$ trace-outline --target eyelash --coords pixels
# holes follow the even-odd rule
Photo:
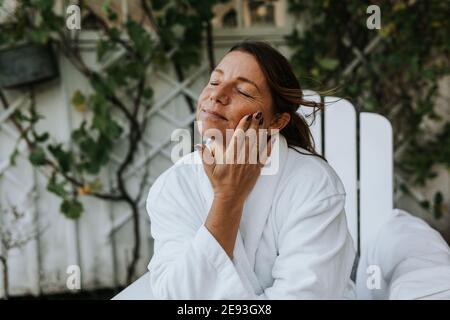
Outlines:
[[[249,98],[251,98],[253,97],[248,94],[239,90],[237,90],[239,93]],[[219,84],[215,82],[210,82],[210,85],[215,86]]]

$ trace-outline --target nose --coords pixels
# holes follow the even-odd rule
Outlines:
[[[227,94],[225,86],[221,85],[219,85],[215,87],[210,94],[210,98],[209,99],[214,102],[219,102],[224,105],[228,104],[229,102],[229,98]]]

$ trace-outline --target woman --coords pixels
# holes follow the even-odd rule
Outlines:
[[[287,60],[269,45],[261,42],[246,41],[232,47],[211,75],[210,81],[200,95],[197,107],[197,119],[201,125],[198,130],[208,138],[208,131],[219,131],[224,137],[231,128],[234,133],[231,139],[214,140],[210,147],[199,145],[197,151],[183,158],[159,177],[150,190],[147,202],[147,210],[150,216],[152,236],[155,240],[154,255],[149,264],[152,292],[157,299],[331,299],[348,297],[354,288],[350,276],[355,254],[354,245],[348,231],[344,210],[345,192],[340,179],[324,159],[315,153],[309,128],[296,112],[300,104],[315,107],[315,103],[303,100],[300,86]],[[248,139],[247,132],[262,129],[278,129],[280,134],[271,136],[268,143],[260,137],[255,144]],[[269,158],[276,156],[271,153],[272,145],[276,146],[279,167],[275,174],[260,175]],[[248,154],[257,149],[259,163],[237,162],[236,155]],[[234,163],[218,160],[220,155],[222,159],[233,159]]]

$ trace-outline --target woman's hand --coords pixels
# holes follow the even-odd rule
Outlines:
[[[260,174],[261,170],[272,150],[272,137],[267,141],[258,141],[261,136],[257,133],[264,125],[261,112],[242,118],[235,130],[224,153],[219,147],[212,152],[204,145],[199,145],[205,171],[213,187],[214,197],[208,216],[205,222],[205,226],[219,243],[230,258],[233,259],[233,251],[242,213],[244,203]],[[261,148],[264,152],[258,152]]]
[[[272,136],[269,140],[262,138],[266,135],[259,134],[259,129],[263,129],[264,121],[261,111],[257,113],[248,115],[242,118],[236,128],[224,153],[222,153],[220,149],[212,152],[204,145],[196,145],[202,154],[202,159],[205,171],[212,185],[214,193],[215,199],[229,201],[231,200],[236,203],[243,204],[248,195],[254,186],[267,159],[270,154],[272,147]]]

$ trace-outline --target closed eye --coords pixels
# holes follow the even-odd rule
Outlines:
[[[252,96],[245,92],[238,89],[236,90],[242,95],[249,98],[253,98]],[[212,81],[208,83],[212,86],[216,86],[219,85],[219,82],[216,82]]]
[[[252,96],[242,91],[238,90],[239,93],[247,97],[252,98]]]
[[[249,98],[253,98],[253,96],[245,91],[245,90],[240,89],[240,87],[236,87],[237,92],[242,95]]]

